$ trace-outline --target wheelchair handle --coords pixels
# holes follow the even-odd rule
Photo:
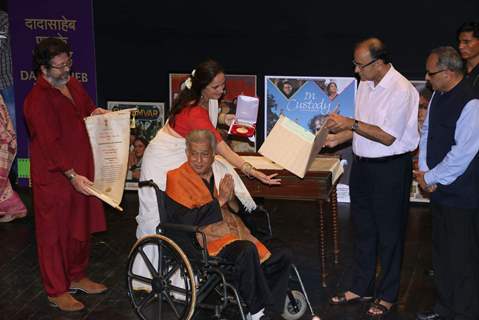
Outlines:
[[[150,179],[151,180],[140,181],[138,182],[138,186],[141,188],[147,186],[152,187],[159,191],[159,187],[158,186],[154,181]]]

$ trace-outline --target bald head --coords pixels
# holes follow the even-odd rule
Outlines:
[[[370,55],[371,59],[377,60],[381,60],[386,64],[390,62],[389,52],[388,52],[384,42],[377,38],[369,38],[362,41],[361,41],[356,45],[355,50],[359,48],[362,48],[367,49]]]

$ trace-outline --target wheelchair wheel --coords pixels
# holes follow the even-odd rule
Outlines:
[[[140,318],[146,320],[190,320],[194,312],[196,301],[196,287],[192,267],[187,257],[178,245],[172,240],[160,234],[146,236],[138,240],[133,247],[129,255],[127,279],[128,293],[132,304]],[[147,275],[136,272],[137,265],[143,262],[147,268]]]
[[[302,317],[306,310],[307,306],[305,297],[303,293],[296,290],[292,290],[287,294],[283,313],[282,312],[282,317],[287,320],[296,320]]]

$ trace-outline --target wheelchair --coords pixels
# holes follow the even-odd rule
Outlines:
[[[144,320],[186,320],[202,318],[226,319],[226,314],[231,318],[232,309],[236,310],[232,317],[244,320],[250,319],[245,315],[245,305],[242,301],[236,289],[227,281],[228,275],[234,271],[232,265],[218,257],[209,256],[204,245],[200,246],[195,236],[199,234],[203,244],[206,244],[206,237],[197,227],[184,225],[173,224],[166,222],[165,195],[153,181],[140,181],[139,187],[153,187],[157,197],[160,219],[160,223],[156,229],[156,234],[148,235],[137,240],[130,252],[127,265],[127,287],[130,301],[138,316]],[[282,316],[285,320],[295,320],[301,318],[308,308],[313,317],[314,314],[299,273],[296,267],[292,264],[292,273]],[[245,224],[254,232],[263,236],[263,238],[272,236],[268,213],[263,210],[267,227],[262,229],[245,220]],[[151,276],[143,276],[134,272],[134,264],[136,259],[143,260]],[[152,259],[147,255],[153,251],[156,258]]]

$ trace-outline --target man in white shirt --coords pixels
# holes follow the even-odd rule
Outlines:
[[[419,139],[417,122],[419,95],[410,82],[395,69],[389,61],[388,53],[383,42],[375,37],[359,42],[355,48],[353,63],[361,81],[358,89],[354,119],[334,114],[329,117],[328,126],[334,134],[328,135],[326,146],[333,147],[352,139],[354,157],[350,179],[351,215],[355,231],[355,248],[353,272],[353,280],[349,290],[331,298],[330,303],[334,305],[342,305],[369,299],[375,294],[375,300],[367,310],[368,316],[377,319],[386,315],[397,300],[399,291],[400,270],[405,232],[409,207],[409,196],[412,177],[412,161],[410,152],[416,149]],[[376,260],[378,256],[381,263],[381,278],[376,282]]]

